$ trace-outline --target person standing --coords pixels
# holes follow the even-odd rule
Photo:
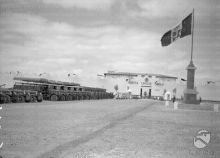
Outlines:
[[[175,94],[173,97],[173,103],[175,103],[176,99]]]

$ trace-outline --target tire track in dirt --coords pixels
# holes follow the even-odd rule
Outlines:
[[[112,122],[98,130],[94,131],[94,132],[87,135],[71,141],[64,144],[58,146],[53,149],[42,154],[36,157],[37,158],[57,158],[62,152],[63,151],[73,148],[75,148],[80,145],[85,143],[97,137],[105,132],[105,131],[114,127],[121,122],[130,118],[134,116],[138,113],[149,108],[155,104],[157,103],[153,102],[151,103],[150,103],[141,107],[137,107],[130,110],[123,116],[115,119]]]

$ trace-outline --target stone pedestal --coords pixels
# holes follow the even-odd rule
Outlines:
[[[184,92],[184,103],[189,104],[199,104],[199,101],[197,101],[197,96],[198,92],[194,89],[185,89]]]
[[[198,101],[197,100],[197,96],[198,92],[197,91],[194,87],[194,83],[195,73],[196,68],[191,60],[190,63],[187,67],[186,69],[187,71],[187,87],[184,91],[184,102],[187,104],[197,104],[200,102]]]

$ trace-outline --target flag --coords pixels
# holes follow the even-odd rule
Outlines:
[[[191,34],[192,32],[192,28],[191,30],[192,24],[192,14],[193,13],[189,14],[186,18],[181,21],[181,23],[176,26],[172,29],[171,29],[164,34],[161,39],[161,45],[163,46],[167,46],[178,39],[178,38],[182,38],[186,36]]]

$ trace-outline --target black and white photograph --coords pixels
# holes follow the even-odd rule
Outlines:
[[[220,0],[214,0],[0,0],[0,158],[220,158]]]

